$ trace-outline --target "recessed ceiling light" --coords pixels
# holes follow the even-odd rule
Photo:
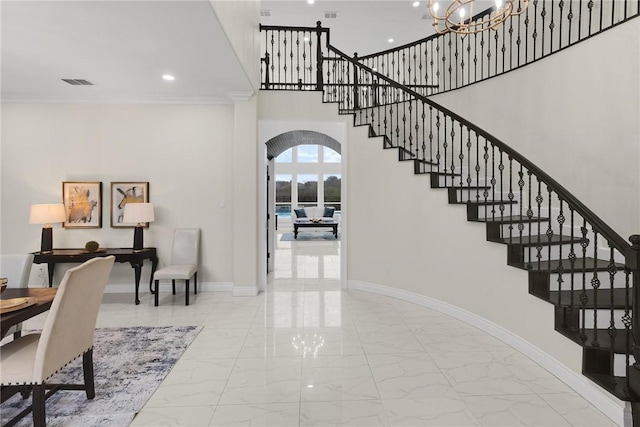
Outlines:
[[[420,3],[419,1],[415,1],[414,3],[413,1],[413,6],[416,7],[417,7],[421,4]]]
[[[308,4],[312,5],[313,4],[315,3],[315,0],[307,0]]]
[[[389,38],[388,41],[388,43],[390,43],[394,42],[394,39],[393,38]]]
[[[166,74],[162,76],[163,79],[168,81],[172,81],[176,79],[175,78],[173,75]]]

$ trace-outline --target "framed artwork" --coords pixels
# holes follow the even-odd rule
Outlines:
[[[149,182],[111,182],[110,202],[111,224],[111,228],[132,228],[137,225],[134,223],[123,223],[124,207],[128,203],[145,203],[149,202]],[[148,228],[148,222],[144,225]]]
[[[81,182],[63,182],[63,201],[65,208],[65,221],[62,226],[65,228],[102,228],[102,182]]]

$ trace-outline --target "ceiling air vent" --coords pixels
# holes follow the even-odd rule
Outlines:
[[[84,79],[61,79],[65,82],[72,85],[92,85],[94,84]]]
[[[327,19],[336,19],[337,17],[337,11],[325,11],[324,14],[324,18]]]
[[[271,10],[263,9],[261,9],[260,16],[263,17],[270,17],[271,15]]]

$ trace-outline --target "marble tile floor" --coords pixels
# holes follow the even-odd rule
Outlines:
[[[471,326],[435,311],[395,299],[357,291],[341,291],[339,282],[340,242],[323,241],[283,242],[277,241],[276,269],[269,277],[267,290],[256,297],[236,297],[220,292],[200,292],[186,308],[182,292],[172,297],[169,287],[161,288],[161,306],[154,307],[151,295],[143,293],[141,306],[133,306],[131,294],[106,294],[99,315],[98,326],[202,325],[202,331],[134,420],[132,426],[479,426],[615,426],[613,422],[551,374],[511,347]],[[35,319],[29,326],[34,327],[42,319]]]

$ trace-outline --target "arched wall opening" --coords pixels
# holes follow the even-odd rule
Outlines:
[[[267,268],[259,268],[264,274],[265,280],[260,280],[264,285],[261,290],[266,286],[266,274],[273,269],[276,233],[275,228],[275,158],[287,150],[300,145],[317,145],[329,148],[335,151],[341,155],[340,169],[341,181],[341,197],[342,211],[340,221],[341,249],[341,281],[345,289],[346,287],[346,226],[347,222],[345,213],[347,200],[346,191],[347,168],[345,143],[347,139],[345,125],[341,123],[261,121],[259,132],[260,147],[264,161],[260,165],[260,180],[259,187],[262,194],[259,208],[264,209],[264,215],[267,219],[264,241],[260,243],[263,263]],[[267,179],[268,175],[271,179]]]

